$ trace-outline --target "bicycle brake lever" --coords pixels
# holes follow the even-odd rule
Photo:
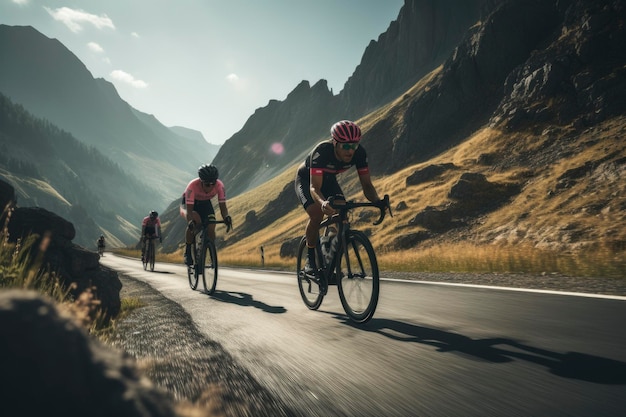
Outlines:
[[[381,199],[382,203],[380,207],[379,206],[380,213],[380,217],[372,224],[375,225],[379,225],[384,220],[386,213],[386,209],[388,209],[390,214],[392,217],[389,200],[389,196],[387,195],[386,194],[382,200]]]

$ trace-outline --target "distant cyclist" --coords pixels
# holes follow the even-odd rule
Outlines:
[[[97,245],[98,251],[99,254],[103,254],[103,253],[105,249],[105,239],[104,235],[100,235],[100,236],[97,241]]]
[[[144,257],[146,245],[147,238],[158,238],[162,244],[161,228],[161,224],[159,216],[157,211],[151,210],[148,216],[144,217],[142,222],[141,241],[142,246],[141,249],[141,254],[142,262],[144,261]]]
[[[193,260],[191,254],[191,247],[195,234],[199,231],[201,226],[207,221],[216,219],[215,213],[211,199],[217,196],[219,208],[223,219],[227,226],[232,227],[232,220],[228,212],[225,188],[223,182],[218,179],[219,175],[218,169],[213,165],[204,164],[198,168],[198,177],[190,181],[185,190],[181,206],[181,215],[187,220],[188,224],[185,236],[186,244],[184,258],[185,265],[193,265]],[[209,238],[215,241],[215,224],[209,224],[207,228]]]
[[[365,149],[359,144],[361,137],[361,129],[352,121],[344,120],[336,123],[330,128],[331,138],[316,145],[306,159],[298,168],[295,180],[295,190],[302,205],[309,217],[305,231],[307,246],[307,261],[305,267],[305,273],[314,274],[317,269],[315,254],[315,249],[319,236],[320,224],[325,215],[331,215],[336,212],[329,204],[328,198],[332,196],[343,196],[343,192],[337,181],[336,175],[356,166],[357,171],[364,195],[370,202],[378,202],[380,199],[370,177],[367,155]]]

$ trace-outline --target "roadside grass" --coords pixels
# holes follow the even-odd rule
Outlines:
[[[381,272],[438,272],[519,274],[523,273],[537,275],[555,274],[576,277],[586,277],[626,278],[626,251],[615,250],[607,247],[587,248],[577,251],[560,251],[536,248],[526,245],[476,245],[468,243],[432,245],[425,248],[397,251],[375,250]],[[230,248],[218,249],[218,259],[221,266],[248,268],[264,268],[285,271],[294,270],[296,261],[294,257],[280,257],[280,245],[264,246],[264,255],[262,259],[259,249],[260,245],[252,243],[247,247],[238,246],[236,251]],[[182,264],[182,250],[167,254],[157,253],[156,262]],[[133,249],[114,249],[114,253],[139,259],[140,252]]]
[[[14,244],[9,242],[5,239],[3,234],[0,234],[2,241],[0,245],[0,289],[12,289],[17,288],[27,290],[32,290],[46,296],[59,303],[64,303],[72,300],[69,294],[70,289],[64,289],[60,284],[59,279],[54,272],[41,267],[41,256],[37,259],[33,259],[30,254],[36,241],[37,237],[32,235]],[[45,241],[40,246],[45,246]]]
[[[127,316],[133,310],[142,306],[141,302],[137,299],[130,298],[121,300],[121,311],[117,317],[107,322],[99,309],[99,301],[95,299],[92,289],[83,292],[77,299],[71,295],[72,286],[65,289],[56,273],[42,266],[42,259],[50,239],[43,237],[38,249],[33,247],[38,240],[38,235],[30,235],[16,243],[9,243],[5,237],[7,232],[1,232],[0,237],[0,289],[14,289],[31,290],[49,298],[56,303],[60,311],[66,314],[82,326],[87,331],[97,337],[102,338],[111,333],[115,325],[115,321]],[[31,257],[30,253],[39,253],[35,259]]]

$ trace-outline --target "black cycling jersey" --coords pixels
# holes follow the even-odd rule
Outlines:
[[[295,184],[296,193],[302,205],[305,209],[310,205],[315,203],[310,193],[310,175],[323,175],[323,178],[321,191],[324,197],[335,196],[343,196],[343,192],[336,179],[336,175],[345,171],[355,165],[359,174],[369,172],[367,156],[365,149],[361,146],[357,148],[351,161],[348,163],[338,160],[335,156],[334,146],[332,141],[326,141],[318,144],[299,167],[296,175]]]
[[[363,170],[368,171],[368,162],[366,150],[362,145],[357,148],[351,161],[347,163],[339,160],[335,156],[335,150],[332,141],[325,141],[318,144],[308,156],[305,161],[305,167],[313,169],[313,175],[319,175],[320,173],[315,171],[321,170],[325,173],[336,175],[343,172],[355,165],[360,174]]]

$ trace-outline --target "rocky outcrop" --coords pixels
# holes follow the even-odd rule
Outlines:
[[[521,65],[511,72],[504,84],[505,96],[492,117],[491,124],[504,126],[509,129],[517,129],[540,122],[556,121],[563,125],[573,122],[580,126],[594,125],[615,115],[623,114],[626,109],[626,69],[623,65],[626,61],[626,29],[623,24],[626,17],[626,7],[623,1],[597,0],[593,1],[575,1],[564,11],[560,31],[556,32],[547,47],[538,49]]]
[[[513,196],[519,193],[521,188],[520,184],[512,183],[502,183],[490,182],[483,174],[467,172],[462,174],[452,186],[448,195],[451,200],[442,207],[428,206],[418,213],[410,220],[409,225],[422,227],[433,233],[441,233],[462,226],[475,217],[496,209],[508,201]],[[411,240],[422,241],[431,238],[432,234],[417,233],[397,240],[398,248],[404,248]]]
[[[19,207],[12,201],[13,208],[6,225],[5,238],[12,243],[22,242],[28,237],[35,241],[23,250],[28,250],[28,258],[40,264],[35,266],[56,274],[64,288],[69,289],[72,296],[77,299],[86,291],[91,291],[96,300],[100,303],[100,308],[92,313],[100,312],[105,320],[114,317],[119,313],[121,306],[120,294],[121,284],[116,272],[104,267],[99,264],[99,255],[72,243],[75,233],[74,225],[57,215],[45,209],[38,207]],[[14,193],[11,186],[0,180],[0,189],[9,191],[0,195],[0,201],[10,201]]]
[[[4,340],[0,345],[0,356],[2,407],[21,416],[37,416],[50,415],[72,417],[96,416],[141,417],[171,417],[176,415],[172,400],[165,394],[151,385],[146,379],[141,377],[130,358],[106,347],[90,336],[74,321],[64,316],[52,302],[31,291],[8,290],[0,292],[0,326]]]

